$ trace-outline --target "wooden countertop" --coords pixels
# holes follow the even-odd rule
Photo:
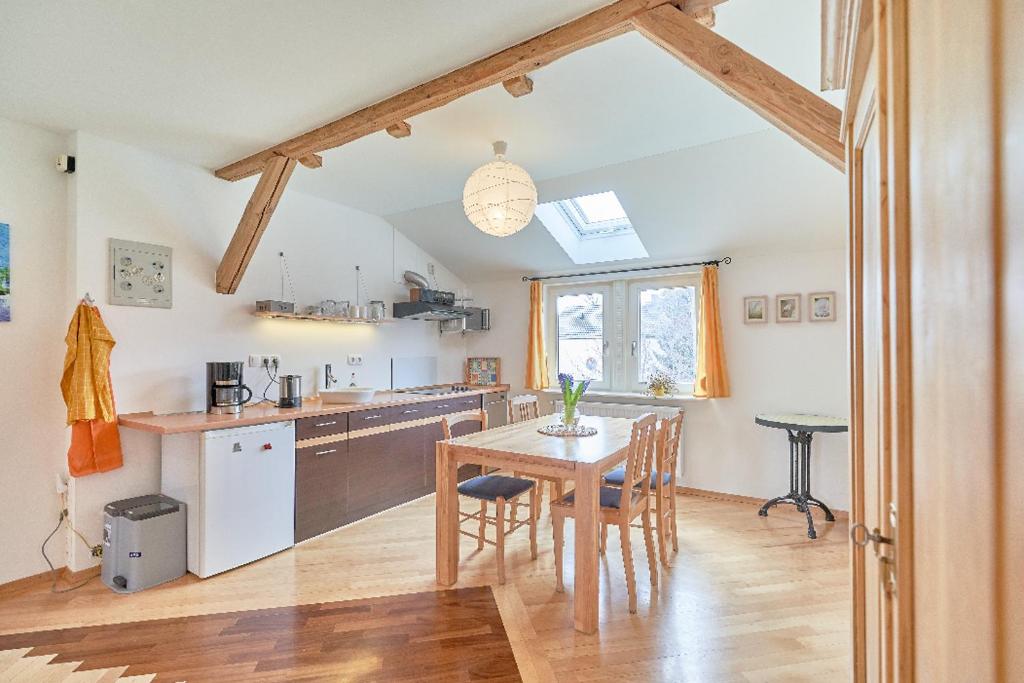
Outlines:
[[[490,387],[479,387],[467,391],[444,394],[426,395],[402,392],[378,391],[371,402],[355,404],[324,404],[317,398],[304,398],[302,408],[279,408],[270,404],[257,404],[245,407],[242,413],[231,415],[209,414],[202,411],[166,414],[140,413],[123,414],[118,416],[118,422],[121,427],[161,434],[188,433],[247,426],[370,409],[427,402],[461,396],[469,396],[508,391],[510,385],[499,385]]]

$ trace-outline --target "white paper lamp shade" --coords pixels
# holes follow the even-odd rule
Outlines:
[[[463,204],[467,219],[483,232],[498,237],[512,235],[525,227],[532,219],[537,202],[537,190],[530,176],[523,168],[504,159],[504,143],[495,143],[496,159],[475,170],[468,179],[464,187]]]

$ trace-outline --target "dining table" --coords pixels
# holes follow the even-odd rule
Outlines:
[[[438,585],[451,586],[457,582],[460,549],[459,520],[458,469],[460,465],[471,464],[524,474],[554,477],[573,481],[575,486],[574,623],[576,630],[588,634],[597,632],[599,613],[599,492],[602,474],[626,461],[634,419],[583,415],[579,424],[597,429],[593,436],[550,436],[539,433],[538,428],[561,421],[558,415],[549,415],[437,442],[436,451],[436,578]]]

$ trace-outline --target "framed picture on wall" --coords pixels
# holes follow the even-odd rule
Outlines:
[[[466,362],[466,384],[474,386],[494,386],[501,383],[500,358],[492,357],[478,357],[476,358],[468,358]]]
[[[800,322],[801,318],[801,294],[783,294],[776,296],[776,322]]]
[[[767,322],[767,312],[768,296],[752,296],[744,298],[744,323],[763,323]]]
[[[811,322],[832,321],[836,321],[836,309],[835,292],[818,292],[808,294],[808,300],[809,318]]]

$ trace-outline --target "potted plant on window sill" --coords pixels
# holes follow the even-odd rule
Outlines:
[[[674,395],[678,389],[678,385],[673,377],[663,371],[655,371],[650,377],[648,381],[647,390],[648,394],[656,398],[662,398]]]
[[[578,402],[589,386],[592,380],[583,380],[577,386],[571,374],[559,373],[558,378],[562,392],[563,404],[563,408],[562,421],[565,426],[574,429],[578,423],[579,419],[576,411]]]

